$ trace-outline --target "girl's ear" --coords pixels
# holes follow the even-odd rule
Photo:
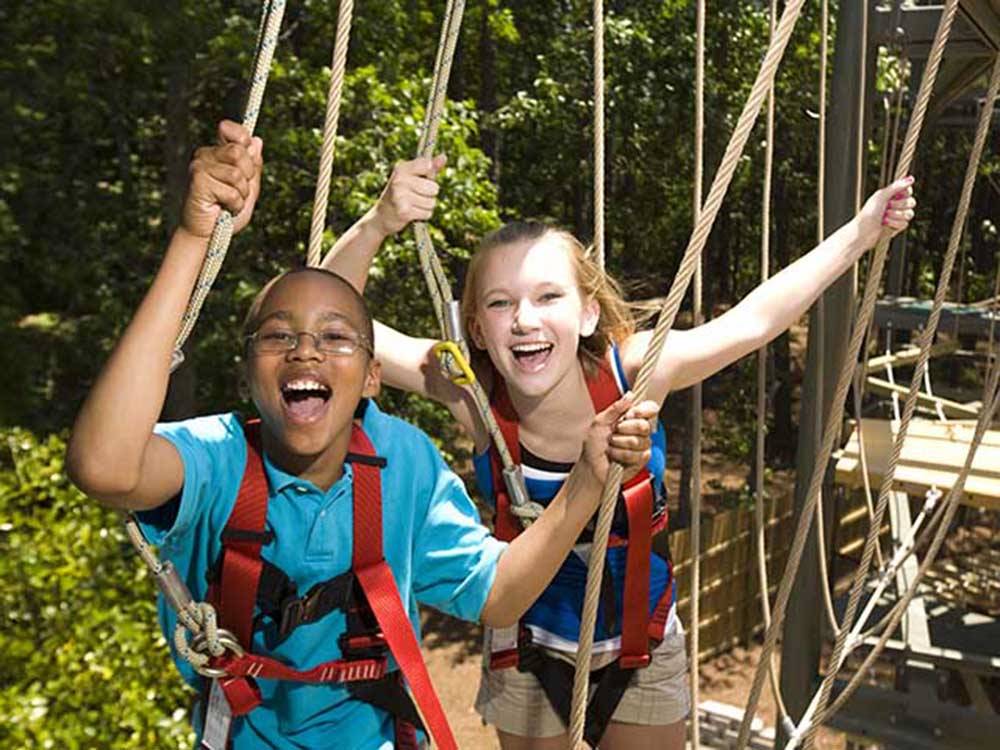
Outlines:
[[[596,330],[599,320],[601,311],[599,302],[595,298],[591,297],[585,304],[581,316],[581,320],[580,333],[581,337],[586,338],[594,334]]]
[[[469,328],[468,332],[477,348],[482,350],[486,350],[486,343],[477,317],[474,317],[470,322],[468,328]]]
[[[362,397],[367,398],[373,398],[379,395],[381,388],[381,362],[377,359],[373,357],[369,361],[366,374]]]

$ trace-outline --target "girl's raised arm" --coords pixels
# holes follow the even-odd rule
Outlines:
[[[223,207],[234,213],[234,233],[248,224],[259,190],[259,180],[262,163],[262,143],[239,125],[229,121],[219,124],[219,146],[199,149],[191,164],[191,178],[180,225],[172,237],[162,263],[151,286],[87,396],[76,421],[67,451],[67,470],[74,483],[87,494],[111,506],[133,509],[149,509],[164,503],[179,492],[185,479],[180,455],[170,443],[152,433],[166,396],[172,350],[190,294],[198,277],[215,221]]]
[[[340,275],[350,281],[359,292],[363,293],[372,260],[386,238],[400,231],[413,221],[426,221],[431,217],[439,190],[435,177],[445,164],[445,155],[438,155],[432,158],[422,158],[396,163],[388,182],[376,204],[340,237],[322,261],[321,266]]]
[[[363,292],[372,261],[385,239],[403,229],[411,222],[429,220],[434,208],[439,188],[434,178],[445,165],[445,156],[432,157],[397,163],[381,196],[374,206],[339,238],[321,263],[322,267],[339,274],[350,281],[359,292]],[[375,328],[375,352],[382,365],[382,380],[388,385],[432,399],[446,406],[473,438],[478,449],[484,449],[488,441],[488,434],[477,415],[472,397],[442,375],[433,348],[437,340],[412,337],[376,321]]]
[[[803,315],[825,289],[848,270],[885,232],[889,237],[905,230],[913,216],[912,177],[906,177],[874,193],[855,217],[828,237],[815,248],[763,283],[728,311],[696,329],[670,331],[649,385],[648,397],[661,403],[670,391],[682,389],[699,382],[770,341],[788,328]],[[652,335],[649,330],[631,336],[623,348],[626,373],[635,378]]]

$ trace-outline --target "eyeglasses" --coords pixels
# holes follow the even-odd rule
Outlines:
[[[364,335],[343,327],[325,329],[319,332],[304,331],[294,332],[287,330],[259,330],[246,337],[249,351],[255,355],[286,354],[297,349],[302,336],[310,336],[315,350],[336,356],[350,356],[360,349],[365,350],[372,357],[374,353],[371,345]]]

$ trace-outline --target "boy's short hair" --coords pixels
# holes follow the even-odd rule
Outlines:
[[[288,270],[274,277],[266,283],[253,299],[244,320],[242,328],[242,339],[244,340],[256,331],[260,323],[259,318],[260,310],[271,289],[278,283],[289,276],[304,273],[317,273],[322,274],[337,282],[345,288],[354,299],[362,315],[363,333],[374,350],[374,329],[372,316],[364,298],[350,282],[342,276],[324,268],[309,266],[304,266]]]

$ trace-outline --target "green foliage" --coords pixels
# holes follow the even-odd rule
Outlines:
[[[156,621],[154,586],[129,545],[118,517],[83,496],[69,484],[63,471],[64,440],[55,435],[39,439],[23,429],[0,430],[0,579],[5,582],[0,594],[0,746],[12,748],[190,748],[193,741],[186,710],[192,698],[173,666]]]

